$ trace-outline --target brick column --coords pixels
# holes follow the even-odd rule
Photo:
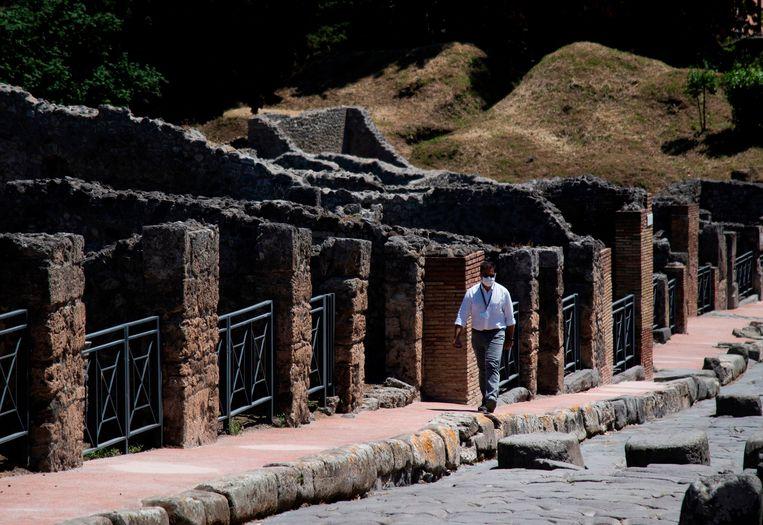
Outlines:
[[[615,213],[614,279],[613,284],[615,301],[628,294],[634,294],[635,309],[634,313],[636,360],[644,369],[646,378],[651,379],[653,372],[652,354],[653,344],[651,327],[653,317],[652,313],[653,307],[652,287],[653,261],[652,226],[648,224],[649,209],[636,210],[624,209]]]
[[[716,223],[706,223],[703,226],[699,236],[699,266],[709,263],[715,268],[715,283],[714,295],[715,299],[714,308],[717,310],[723,310],[727,308],[727,296],[728,276],[726,243],[723,231],[723,226]]]
[[[675,305],[676,309],[675,316],[675,325],[676,323],[675,333],[687,333],[688,317],[688,312],[686,307],[685,292],[688,286],[687,282],[688,276],[688,272],[685,265],[677,262],[671,262],[664,268],[664,272],[669,279],[676,278],[676,285],[675,292],[676,296]]]
[[[697,285],[698,258],[699,206],[695,203],[690,204],[674,205],[669,206],[671,235],[670,233],[671,252],[683,252],[687,254],[687,287],[684,299],[688,315],[692,317],[697,315]]]
[[[417,388],[421,387],[422,381],[421,362],[422,358],[424,269],[424,258],[420,251],[411,246],[402,237],[392,237],[385,245],[385,318],[386,364],[387,373]]]
[[[310,231],[284,224],[273,223],[260,225],[257,241],[257,263],[259,274],[259,295],[274,302],[275,377],[277,397],[277,410],[283,414],[288,425],[293,426],[309,422],[310,414],[308,406],[309,372],[312,355],[311,334],[312,326],[310,301],[312,293],[310,261],[312,252],[312,235]]]
[[[218,374],[216,347],[218,341],[217,310],[219,295],[219,236],[217,228],[189,221],[150,226],[143,228],[144,281],[147,291],[147,303],[152,312],[160,316],[162,351],[161,355],[163,388],[164,440],[166,444],[184,447],[189,447],[213,442],[217,436],[217,419],[219,415]]]
[[[470,326],[466,327],[461,348],[453,348],[454,322],[466,290],[479,281],[479,267],[484,259],[484,252],[479,251],[463,256],[448,257],[440,256],[427,256],[425,264],[424,315],[422,370],[422,395],[429,399],[469,404],[480,400],[479,380],[477,363],[471,345]]]
[[[519,303],[515,316],[518,328],[519,360],[519,384],[533,393],[537,393],[540,312],[539,307],[539,264],[537,250],[522,248],[500,255],[497,264],[497,280],[509,290],[513,300]]]
[[[584,367],[598,370],[603,384],[611,381],[613,364],[612,305],[612,290],[611,249],[603,247],[601,243],[589,238],[571,244],[567,247],[565,255],[565,287],[568,293],[578,292],[579,299],[581,359]]]
[[[317,248],[318,252],[313,255],[311,267],[314,293],[336,293],[335,361],[334,382],[339,402],[337,412],[351,412],[362,402],[365,372],[364,368],[365,358],[364,342],[366,331],[366,314],[368,307],[368,281],[370,270],[371,242],[357,239],[329,238]]]
[[[544,394],[555,394],[563,391],[564,385],[564,334],[562,304],[562,298],[564,291],[563,271],[564,257],[560,248],[543,248],[537,250],[539,263],[539,309],[540,313],[539,330],[538,381],[538,392]]]
[[[2,258],[0,265],[0,301],[3,311],[27,309],[28,336],[21,351],[28,352],[29,376],[29,401],[30,421],[28,438],[31,469],[50,472],[81,466],[83,445],[85,385],[84,373],[85,363],[81,355],[85,342],[85,309],[82,299],[84,288],[84,275],[82,270],[84,241],[82,237],[68,234],[0,234],[0,251]],[[5,409],[10,406],[6,398]]]
[[[738,286],[736,282],[734,266],[735,265],[737,249],[737,233],[728,231],[724,233],[726,244],[726,248],[727,258],[726,262],[727,288],[726,300],[728,309],[736,309],[739,305],[739,293]]]

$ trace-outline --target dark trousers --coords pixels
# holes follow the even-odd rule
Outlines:
[[[482,406],[496,403],[499,393],[500,371],[500,365],[505,339],[505,329],[496,329],[483,331],[472,330],[472,346],[478,363],[480,387],[482,395]]]

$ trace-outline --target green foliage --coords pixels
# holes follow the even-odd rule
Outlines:
[[[243,425],[241,421],[237,418],[231,418],[227,427],[227,434],[234,436],[240,434],[243,429]]]
[[[688,74],[685,89],[686,94],[694,99],[697,106],[700,126],[700,133],[704,133],[707,129],[707,95],[716,94],[718,85],[718,76],[716,72],[708,69],[692,69]]]
[[[727,98],[733,109],[733,120],[738,131],[755,136],[763,132],[763,66],[757,65],[744,66],[738,65],[724,74],[722,84]]]
[[[123,21],[113,13],[89,8],[80,0],[20,0],[0,10],[0,81],[21,86],[37,96],[63,103],[96,105],[102,103],[125,105],[135,101],[145,102],[159,95],[164,78],[155,68],[131,60],[120,44]]]

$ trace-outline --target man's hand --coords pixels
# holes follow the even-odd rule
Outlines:
[[[453,342],[453,346],[456,348],[461,348],[462,346],[461,340],[460,338],[462,331],[462,327],[459,325],[455,325],[455,329]]]

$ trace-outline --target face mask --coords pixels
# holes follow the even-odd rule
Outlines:
[[[492,287],[492,286],[495,282],[495,276],[482,276],[481,279],[482,284],[487,287]]]

